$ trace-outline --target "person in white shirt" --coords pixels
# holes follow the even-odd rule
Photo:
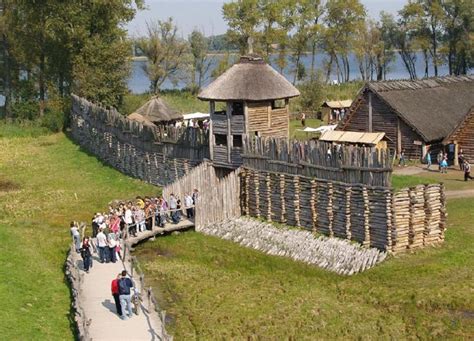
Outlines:
[[[185,205],[187,216],[188,219],[193,217],[194,215],[193,205],[193,201],[192,197],[189,193],[185,195]]]
[[[102,263],[106,262],[108,263],[109,262],[108,251],[108,245],[107,238],[103,231],[103,228],[100,228],[99,232],[96,237],[96,241],[99,252],[99,256],[101,264]]]

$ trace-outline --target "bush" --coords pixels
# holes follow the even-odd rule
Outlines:
[[[25,100],[27,101],[23,101],[17,102],[12,104],[11,108],[13,117],[14,118],[18,120],[32,120],[36,118],[39,110],[39,106],[38,102],[31,100]]]

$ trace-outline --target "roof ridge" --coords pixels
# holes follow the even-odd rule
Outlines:
[[[396,90],[416,90],[421,89],[441,87],[449,84],[463,82],[474,82],[474,75],[462,75],[458,76],[446,75],[448,76],[423,78],[424,79],[409,80],[405,79],[395,80],[375,81],[367,82],[367,86],[373,90],[378,92],[382,92]]]

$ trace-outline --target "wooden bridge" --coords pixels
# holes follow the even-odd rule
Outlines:
[[[160,235],[176,231],[185,230],[195,227],[194,219],[186,219],[188,218],[180,220],[177,224],[167,223],[164,227],[156,226],[153,218],[152,230],[146,230],[142,232],[137,232],[136,236],[128,236],[125,240],[129,247],[136,245],[145,240],[155,237],[156,235]]]

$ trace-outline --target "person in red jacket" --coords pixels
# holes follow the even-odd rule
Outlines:
[[[118,280],[121,278],[120,273],[119,273],[116,278],[112,281],[111,286],[112,295],[113,295],[115,303],[117,313],[120,317],[122,315],[122,311],[119,296],[119,287]]]

